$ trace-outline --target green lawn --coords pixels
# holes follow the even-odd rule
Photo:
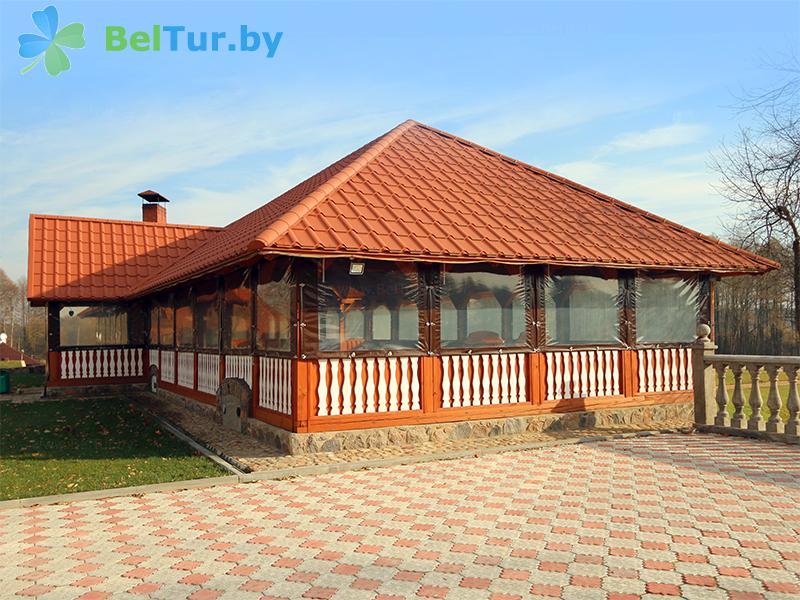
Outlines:
[[[6,401],[0,402],[0,500],[156,483],[161,482],[227,475],[223,469],[182,442],[126,401],[113,399],[98,400],[68,400],[13,404]]]

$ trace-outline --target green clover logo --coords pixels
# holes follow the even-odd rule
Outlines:
[[[47,72],[52,76],[55,76],[70,68],[70,61],[60,46],[71,48],[81,48],[85,47],[84,32],[84,25],[79,23],[72,23],[58,31],[58,14],[55,6],[49,6],[41,11],[32,12],[32,19],[43,35],[31,34],[24,34],[19,36],[19,55],[24,58],[35,58],[35,60],[21,71],[21,74],[25,74],[38,64],[43,56]]]

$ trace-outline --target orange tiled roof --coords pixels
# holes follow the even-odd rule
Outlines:
[[[230,225],[175,264],[140,285],[135,292],[144,293],[196,275],[236,258],[258,253],[279,253],[301,255],[337,255],[426,260],[599,265],[661,269],[678,269],[721,273],[759,273],[778,267],[777,263],[728,245],[576,183],[414,121],[409,120]]]
[[[75,301],[122,299],[144,281],[178,261],[211,237],[219,228],[41,215],[31,215],[29,225],[28,297],[33,302],[52,300]]]

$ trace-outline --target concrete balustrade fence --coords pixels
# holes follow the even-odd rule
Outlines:
[[[693,361],[695,369],[695,422],[699,427],[724,432],[748,432],[752,434],[769,434],[789,440],[797,440],[800,435],[800,397],[798,393],[798,371],[800,367],[800,356],[777,357],[773,356],[715,354],[716,346],[708,339],[709,329],[703,324],[698,331],[698,339],[693,350]],[[763,372],[767,374],[768,391],[765,399],[761,388],[763,384],[760,376]],[[782,374],[786,377],[785,392],[781,389],[784,385],[780,378]],[[729,390],[728,371],[732,376],[732,390]]]

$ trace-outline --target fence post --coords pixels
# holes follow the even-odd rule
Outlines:
[[[713,425],[717,410],[714,389],[714,371],[713,366],[705,364],[705,357],[713,355],[717,347],[709,338],[712,329],[706,324],[700,324],[697,329],[697,338],[693,345],[692,352],[694,411],[694,424],[699,425]]]

